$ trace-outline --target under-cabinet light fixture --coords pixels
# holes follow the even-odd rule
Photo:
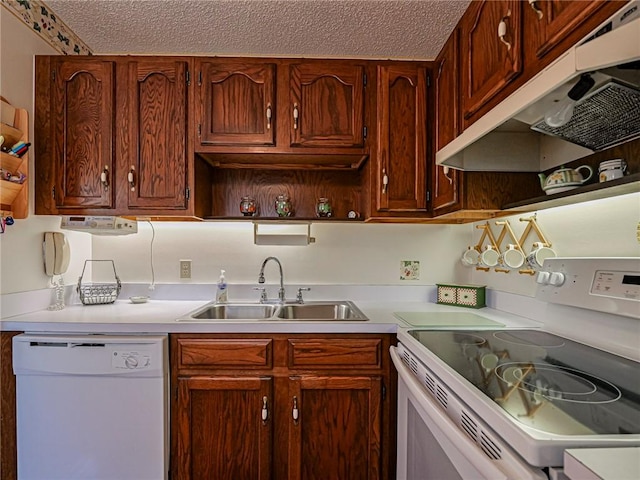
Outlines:
[[[311,236],[311,222],[288,222],[284,223],[266,222],[254,222],[254,245],[261,245],[299,246],[304,246],[315,242],[315,238]]]

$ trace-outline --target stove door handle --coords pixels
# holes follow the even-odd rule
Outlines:
[[[401,382],[405,384],[411,397],[419,403],[420,409],[426,413],[431,421],[428,426],[429,430],[437,430],[434,435],[438,441],[444,436],[447,442],[451,444],[453,452],[449,448],[448,455],[452,456],[456,454],[462,457],[481,473],[482,477],[494,480],[507,480],[515,478],[522,480],[548,480],[540,469],[530,466],[513,455],[504,456],[499,460],[492,460],[483,453],[479,446],[475,443],[459,428],[453,422],[436,402],[429,395],[401,359],[395,346],[390,346],[390,354],[399,376],[399,390]],[[398,425],[398,429],[407,427]],[[456,464],[453,457],[450,457],[453,463]]]

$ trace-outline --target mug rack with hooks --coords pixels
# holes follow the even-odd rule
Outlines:
[[[536,235],[532,243],[534,249],[536,245],[550,248],[553,245],[547,239],[536,220],[536,215],[529,217],[518,218],[520,222],[526,222],[527,224],[519,238],[517,238],[508,220],[503,220],[495,221],[495,225],[502,228],[497,236],[492,232],[492,227],[489,221],[475,227],[484,230],[475,246],[469,247],[481,253],[486,244],[497,251],[500,255],[503,251],[503,245],[506,239],[509,243],[506,244],[517,250],[525,257],[527,257],[524,248],[530,236]],[[525,263],[522,268],[518,269],[520,274],[535,275],[536,270]],[[498,266],[493,270],[502,273],[510,273],[511,269]],[[475,269],[487,272],[492,268],[484,266],[476,266]]]

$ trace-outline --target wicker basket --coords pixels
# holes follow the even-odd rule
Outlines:
[[[113,260],[86,260],[83,269],[81,276],[78,281],[77,290],[82,304],[87,305],[107,304],[114,303],[118,296],[121,290],[121,282],[116,272]],[[110,262],[113,268],[114,277],[115,283],[82,283],[86,267],[88,262]]]

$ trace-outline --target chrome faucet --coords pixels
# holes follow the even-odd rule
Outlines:
[[[262,264],[259,275],[258,283],[263,284],[265,283],[264,270],[267,263],[271,260],[275,261],[278,264],[280,276],[280,287],[278,295],[280,302],[285,302],[285,292],[283,278],[283,271],[282,266],[280,262],[276,257],[270,256],[265,259]],[[261,302],[266,301],[266,296],[263,294],[261,298]]]

